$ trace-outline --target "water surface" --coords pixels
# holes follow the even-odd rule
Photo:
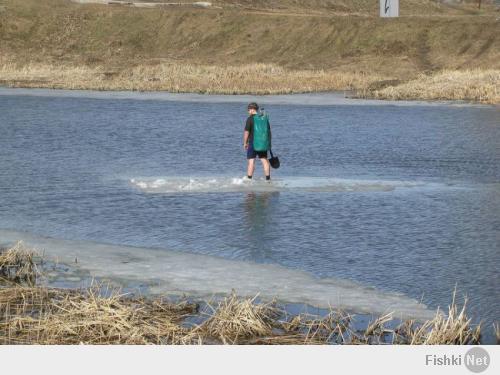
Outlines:
[[[460,295],[468,294],[474,319],[490,322],[499,320],[500,200],[500,111],[498,107],[432,103],[349,101],[326,95],[257,98],[266,106],[272,121],[274,150],[282,160],[282,167],[274,172],[272,185],[259,180],[262,172],[257,168],[257,180],[250,185],[241,179],[245,172],[245,157],[241,144],[247,97],[206,97],[159,94],[134,94],[0,89],[0,228],[63,239],[171,250],[261,264],[270,264],[304,272],[319,280],[330,278],[352,281],[381,291],[400,293],[433,307],[446,307],[456,286]]]

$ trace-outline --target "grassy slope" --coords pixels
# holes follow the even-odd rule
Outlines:
[[[443,69],[500,68],[500,23],[495,19],[499,15],[489,7],[479,13],[471,6],[457,9],[439,6],[433,2],[421,0],[409,0],[401,10],[401,14],[429,14],[427,17],[411,16],[388,20],[377,18],[377,2],[364,0],[356,1],[311,0],[306,8],[297,0],[245,1],[243,7],[233,0],[217,1],[223,8],[208,10],[184,8],[161,9],[135,9],[127,7],[73,4],[65,0],[0,0],[0,57],[0,63],[10,61],[18,63],[37,62],[76,65],[104,65],[115,71],[136,64],[155,64],[161,61],[183,61],[191,63],[221,66],[265,62],[293,69],[325,69],[346,72],[362,71],[377,74],[390,79],[408,79],[422,72],[431,72]]]
[[[323,13],[369,15],[374,16],[378,15],[379,7],[379,2],[375,0],[297,0],[213,0],[212,2],[215,6],[232,7],[239,9],[267,10],[280,11],[298,11],[302,13]],[[400,3],[401,16],[428,15],[454,15],[477,14],[481,12],[477,10],[477,0],[463,0],[459,6],[444,3],[444,2],[433,0],[405,0]],[[483,7],[488,5],[493,0],[483,0]],[[153,0],[152,2],[165,2],[167,0]],[[151,2],[150,0],[135,0],[140,1]]]

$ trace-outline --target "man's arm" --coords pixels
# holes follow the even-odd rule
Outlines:
[[[271,126],[268,120],[269,139],[269,144],[271,148],[272,145],[272,135]]]
[[[243,145],[245,149],[248,149],[248,145],[249,141],[250,131],[253,125],[253,117],[251,116],[249,117],[248,117],[245,125],[244,132],[243,141]]]
[[[249,131],[245,130],[244,132],[243,141],[243,145],[245,149],[248,149],[248,145]]]

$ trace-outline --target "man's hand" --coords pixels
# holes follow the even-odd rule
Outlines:
[[[243,136],[243,146],[245,150],[248,150],[249,146],[249,132],[246,130],[245,129]]]

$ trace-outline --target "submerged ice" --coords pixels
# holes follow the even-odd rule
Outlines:
[[[133,178],[129,181],[131,185],[147,193],[211,193],[259,191],[266,192],[281,191],[285,192],[289,191],[316,192],[348,192],[391,191],[397,188],[404,188],[422,186],[419,182],[399,181],[358,180],[331,178],[313,177],[281,177],[270,182],[258,178],[250,180],[245,177],[240,178],[236,177],[154,177],[152,178]]]

